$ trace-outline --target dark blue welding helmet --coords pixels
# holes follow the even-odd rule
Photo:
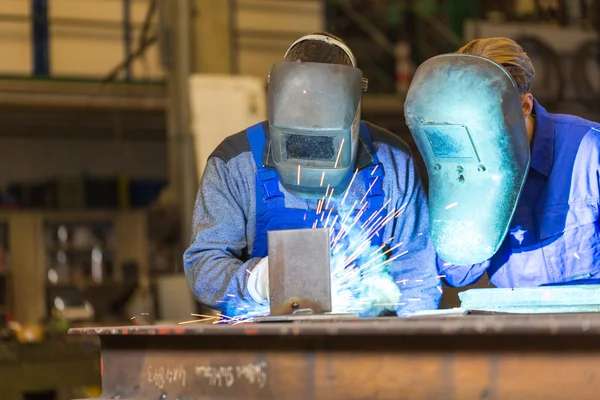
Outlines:
[[[500,65],[486,58],[464,54],[447,54],[434,57],[423,63],[416,72],[405,101],[405,120],[425,161],[429,179],[430,227],[432,241],[437,252],[445,261],[460,265],[469,265],[485,261],[494,255],[504,240],[529,168],[530,151],[519,91],[507,70]]]
[[[336,195],[345,191],[352,177],[359,141],[360,111],[361,100],[364,83],[361,70],[356,67],[336,64],[301,62],[280,62],[273,66],[269,77],[268,94],[268,115],[270,139],[270,150],[282,184],[290,193],[303,198],[321,198],[333,190]]]

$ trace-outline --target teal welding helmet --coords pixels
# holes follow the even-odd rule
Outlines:
[[[485,261],[494,255],[504,240],[529,168],[530,151],[519,91],[508,71],[498,64],[486,58],[464,54],[447,54],[434,57],[423,63],[416,72],[405,101],[405,120],[425,161],[429,179],[430,228],[432,241],[437,252],[445,261],[460,265],[469,265]]]
[[[285,189],[294,195],[303,198],[320,198],[333,188],[335,194],[344,193],[352,177],[359,142],[360,106],[364,83],[361,70],[352,66],[322,63],[298,62],[281,62],[274,65],[269,76],[268,95],[268,115],[271,153],[281,182]]]

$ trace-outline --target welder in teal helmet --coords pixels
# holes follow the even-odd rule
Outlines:
[[[276,230],[325,227],[331,229],[332,264],[348,271],[345,278],[357,271],[362,282],[377,277],[367,276],[382,266],[386,268],[389,279],[382,285],[386,307],[401,315],[420,310],[437,308],[441,297],[434,250],[428,236],[428,211],[424,192],[407,145],[396,136],[377,126],[361,120],[361,98],[367,84],[352,52],[345,43],[333,35],[318,33],[302,37],[292,44],[281,62],[274,64],[269,75],[268,92],[268,119],[226,139],[210,156],[199,188],[193,223],[194,227],[192,243],[184,255],[185,269],[191,288],[202,303],[232,315],[245,314],[269,306],[267,232]],[[337,296],[344,289],[336,286],[337,279],[332,277],[334,311],[351,308],[353,301],[375,304],[368,299],[349,299],[359,292],[372,300],[377,291],[345,286],[347,297]]]
[[[452,286],[463,286],[476,282],[486,271],[491,283],[498,287],[527,287],[571,283],[597,283],[600,276],[600,228],[598,223],[600,200],[600,125],[572,115],[550,114],[531,95],[535,70],[526,52],[513,40],[506,38],[475,39],[453,54],[435,57],[422,65],[416,74],[406,106],[407,122],[427,162],[430,184],[431,236],[440,257],[440,273]]]

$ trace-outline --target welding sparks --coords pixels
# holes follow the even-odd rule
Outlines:
[[[454,202],[454,203],[449,204],[445,206],[445,209],[448,210],[458,205],[458,202]]]
[[[324,199],[319,199],[317,204],[317,208],[316,213],[319,214],[321,213],[322,208],[324,201]]]
[[[329,210],[324,226],[324,228],[327,228],[330,216],[331,216],[332,209],[329,209]]]
[[[362,204],[365,200],[369,193],[371,193],[371,191],[373,187],[378,180],[379,177],[376,177],[370,185],[368,189],[365,193],[360,203]]]
[[[256,277],[257,277],[253,272],[248,269],[246,269],[246,271],[247,273]]]
[[[382,251],[387,245],[387,243],[385,243],[382,245],[370,254],[371,258],[372,257],[376,255]]]
[[[325,174],[325,170],[324,172],[323,170],[321,179],[320,184],[321,188],[322,187],[324,182]]]
[[[193,324],[196,323],[211,321],[217,320],[221,320],[223,316],[219,313],[216,315],[194,314],[189,314],[193,317],[200,317],[200,319],[194,319],[187,321],[183,321],[179,322],[179,325]]]
[[[336,159],[334,167],[334,169],[337,168],[338,163],[340,158],[344,143],[345,139],[346,138],[342,138],[342,139],[338,153]]]
[[[205,322],[210,320],[214,320],[215,318],[216,317],[212,317],[210,318],[199,319],[193,320],[184,321],[177,323],[180,325],[186,324],[197,323]]]
[[[343,196],[338,193],[338,199],[334,199],[334,189],[328,185],[324,196],[316,202],[316,210],[312,211],[314,220],[312,227],[322,226],[330,231],[332,302],[332,311],[336,313],[351,312],[363,316],[377,316],[384,310],[396,311],[399,306],[406,304],[397,302],[401,296],[399,284],[408,282],[408,278],[397,282],[392,278],[390,264],[409,253],[409,249],[402,249],[404,242],[394,243],[394,238],[379,239],[390,222],[396,224],[396,220],[406,209],[406,203],[398,208],[390,206],[392,199],[387,199],[384,205],[376,209],[368,201],[368,195],[380,177],[369,178],[370,184],[362,189],[367,193],[353,193],[354,201],[351,207],[344,206],[358,172],[356,169]],[[236,317],[230,317],[219,313],[215,319],[201,319],[207,323],[233,325],[252,321],[256,317],[270,314],[268,307],[255,305],[242,307],[236,301],[227,312]],[[325,185],[324,172],[321,177],[321,186]],[[417,301],[421,299],[410,299],[407,301]],[[253,273],[247,268],[248,274]]]
[[[345,201],[349,193],[355,178],[359,170],[357,169],[356,169],[353,175],[346,191],[342,199],[341,203],[342,207],[345,203]],[[355,206],[351,207],[354,208],[354,207]]]
[[[401,242],[400,243],[394,246],[383,253],[383,255],[385,255],[391,252],[404,244],[405,243]]]
[[[332,278],[333,306],[335,312],[356,312],[364,316],[376,316],[384,309],[394,309],[401,303],[396,302],[400,296],[399,287],[392,279],[387,266],[409,252],[405,251],[386,260],[387,256],[403,244],[397,244],[385,252],[385,248],[394,238],[390,238],[376,247],[372,245],[371,240],[380,234],[380,230],[403,212],[406,206],[391,210],[389,215],[379,215],[389,206],[389,200],[376,212],[371,214],[368,218],[361,218],[367,210],[368,204],[363,197],[360,210],[352,212],[352,218],[349,213],[342,217],[341,226],[338,232],[332,235]],[[357,200],[350,209],[356,210]],[[344,243],[343,250],[341,243]],[[369,190],[373,187],[372,183]]]
[[[337,220],[338,220],[339,215],[337,213],[334,217],[334,218],[331,224],[331,228],[334,228]],[[331,231],[330,236],[334,234],[334,229],[331,229]]]
[[[362,228],[363,228],[371,222],[371,220],[378,216],[383,210],[387,209],[388,204],[390,203],[391,199],[388,199],[381,208],[368,219],[361,227]]]
[[[300,185],[301,175],[301,167],[302,166],[298,165],[297,174],[297,184]]]
[[[327,209],[329,208],[332,196],[333,196],[334,188],[333,189],[332,187],[331,192],[328,199],[327,204],[325,208]]]
[[[223,324],[236,325],[242,323],[251,322],[255,316],[268,314],[263,310],[256,312],[250,312],[246,314],[234,317],[231,317],[227,315],[217,312],[216,315],[192,314],[190,315],[197,317],[201,318],[192,320],[179,322],[180,325],[207,322],[212,321],[212,325],[219,324]],[[248,307],[238,307],[237,310],[244,310]]]
[[[374,269],[387,265],[398,258],[408,253],[408,250],[405,251],[393,257],[373,267],[369,267],[369,269]],[[365,266],[361,266],[360,269],[363,269],[364,267]]]

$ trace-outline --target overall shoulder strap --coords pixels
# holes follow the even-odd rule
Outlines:
[[[375,165],[379,163],[379,162],[373,142],[372,137],[368,128],[364,121],[361,121],[360,126],[359,133],[360,137],[367,147],[373,158],[372,164]]]
[[[263,166],[263,157],[266,141],[266,137],[263,123],[261,122],[246,129],[246,132],[257,170],[256,177],[256,212],[257,216],[261,216],[269,210],[276,209],[284,207],[284,195],[279,189],[279,179],[276,171]]]
[[[360,126],[360,137],[367,146],[373,157],[373,163],[363,170],[363,177],[366,190],[368,191],[367,196],[369,207],[369,209],[378,209],[383,206],[384,202],[383,179],[385,175],[383,165],[379,162],[374,144],[373,143],[372,137],[365,123],[361,121]]]
[[[246,133],[257,169],[263,168],[263,156],[266,140],[266,136],[264,131],[264,127],[262,121],[246,129]]]

